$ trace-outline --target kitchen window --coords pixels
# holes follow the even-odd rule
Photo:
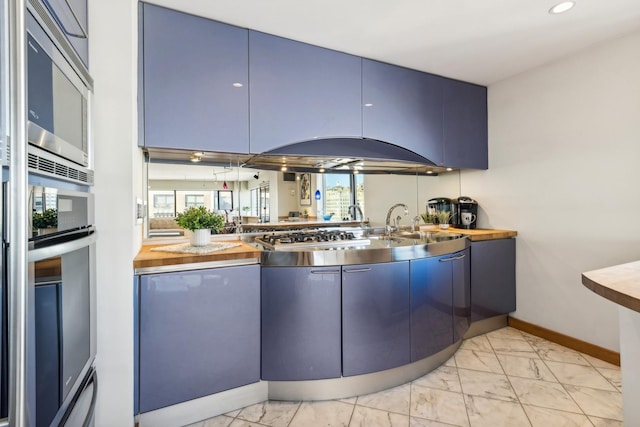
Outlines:
[[[352,213],[349,212],[349,206],[354,205],[358,205],[364,212],[364,176],[359,174],[324,174],[322,177],[322,203],[323,215],[334,213],[334,218],[341,219],[350,219]]]
[[[185,208],[204,206],[205,200],[205,196],[202,194],[187,194],[189,195],[185,195]]]
[[[175,195],[173,191],[150,191],[150,196],[152,196],[153,202],[149,213],[151,218],[166,217],[175,217]]]
[[[222,210],[229,211],[233,210],[233,191],[229,190],[227,191],[218,191],[217,198],[218,203],[217,209]]]

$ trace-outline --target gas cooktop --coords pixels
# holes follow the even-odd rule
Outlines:
[[[268,249],[275,250],[294,250],[300,248],[320,247],[326,249],[349,246],[361,246],[370,244],[370,239],[359,237],[350,231],[334,230],[320,230],[318,231],[294,232],[279,234],[266,234],[260,237],[256,237],[255,241],[259,243]]]

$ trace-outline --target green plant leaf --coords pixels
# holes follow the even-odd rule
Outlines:
[[[187,208],[184,212],[177,214],[176,223],[181,227],[193,231],[199,229],[212,229],[218,232],[225,226],[225,220],[223,216],[209,210],[204,206],[200,206],[196,207]]]

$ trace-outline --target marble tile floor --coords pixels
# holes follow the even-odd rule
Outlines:
[[[622,426],[621,376],[619,367],[512,328],[507,327],[489,333],[465,340],[456,354],[443,365],[430,373],[409,383],[376,393],[341,400],[312,402],[288,402],[268,401],[193,424],[187,427],[390,427],[435,427],[458,426],[483,427],[519,427],[523,426],[544,427],[605,427]]]

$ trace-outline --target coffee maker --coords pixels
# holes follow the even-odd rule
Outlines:
[[[475,229],[477,225],[478,202],[465,195],[451,201],[452,223],[456,228],[469,229]]]

